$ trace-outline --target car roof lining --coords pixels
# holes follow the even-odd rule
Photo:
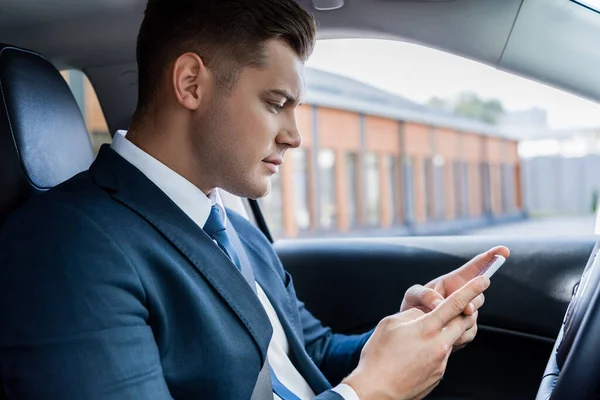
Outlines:
[[[600,102],[600,82],[595,76],[600,64],[600,42],[590,38],[600,37],[600,15],[569,0],[455,0],[449,1],[405,0],[346,0],[344,8],[332,11],[317,11],[312,8],[312,0],[298,0],[316,15],[319,25],[318,38],[374,38],[400,40],[423,45],[445,51],[572,92]],[[4,0],[0,6],[0,41],[34,50],[48,57],[60,68],[70,67],[84,70],[98,91],[105,90],[104,96],[98,94],[106,117],[115,123],[108,123],[112,131],[116,125],[123,127],[124,119],[120,114],[133,111],[129,99],[122,105],[124,91],[129,93],[129,98],[136,96],[131,77],[135,72],[135,42],[146,0]]]

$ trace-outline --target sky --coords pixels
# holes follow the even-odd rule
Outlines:
[[[504,72],[483,64],[444,52],[417,45],[395,41],[360,39],[319,40],[307,66],[344,75],[403,96],[414,101],[423,103],[434,96],[451,98],[462,91],[473,91],[484,99],[499,98],[508,111],[528,109],[535,107],[547,110],[549,127],[556,129],[600,126],[600,105],[563,91]]]

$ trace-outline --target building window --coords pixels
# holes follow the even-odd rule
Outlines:
[[[381,203],[380,186],[379,163],[378,155],[375,153],[367,153],[365,156],[365,166],[366,188],[366,222],[370,225],[379,225],[381,218]]]
[[[348,153],[346,156],[346,169],[347,173],[348,195],[348,221],[350,226],[356,226],[358,217],[357,216],[357,201],[358,191],[357,182],[358,178],[357,171],[358,157],[356,153]]]
[[[304,149],[296,149],[291,152],[293,159],[293,182],[295,217],[297,225],[300,230],[306,230],[310,228],[311,222],[309,204],[308,175],[308,166],[307,162],[308,158],[308,151]]]
[[[409,156],[405,156],[403,159],[403,182],[404,204],[404,215],[406,223],[411,223],[415,221],[415,211],[414,204],[415,200],[414,198],[415,194],[414,185],[414,173],[413,158]]]
[[[489,164],[485,162],[481,164],[482,197],[483,201],[483,209],[485,214],[488,215],[492,213],[491,202],[491,198],[490,175],[490,168]]]
[[[443,157],[437,154],[433,159],[433,170],[434,188],[433,201],[435,205],[434,218],[439,220],[444,219],[445,215],[445,200],[444,179],[444,175],[445,161]]]
[[[455,208],[458,217],[469,217],[469,186],[468,165],[466,162],[456,161],[454,164],[454,172]]]
[[[271,188],[269,194],[259,199],[259,203],[263,212],[269,228],[274,237],[281,236],[283,232],[283,213],[282,190],[280,173],[277,173],[271,176]]]
[[[462,216],[468,217],[470,214],[469,195],[470,197],[469,186],[469,175],[468,170],[469,168],[467,162],[461,162],[461,179],[463,183],[461,187],[462,199],[461,203],[462,211]]]
[[[397,208],[398,202],[396,196],[396,192],[397,186],[396,182],[398,181],[396,171],[396,163],[395,156],[389,155],[384,157],[385,164],[385,168],[387,171],[388,200],[389,207],[392,217],[391,221],[394,222],[398,219],[397,212]]]
[[[435,186],[434,182],[434,178],[433,157],[425,157],[423,161],[424,179],[424,198],[427,220],[435,220],[435,198],[434,190]]]
[[[334,229],[337,224],[336,190],[335,179],[335,154],[333,150],[329,149],[320,149],[318,154],[319,176],[319,184],[320,222],[320,227],[327,229]]]
[[[454,189],[454,205],[455,209],[456,217],[459,218],[464,216],[463,211],[462,198],[463,194],[464,178],[462,175],[462,164],[460,161],[456,161],[453,163]]]
[[[502,179],[502,208],[505,213],[509,213],[515,210],[514,198],[515,199],[514,191],[515,187],[514,182],[514,168],[510,165],[505,164],[501,167]]]

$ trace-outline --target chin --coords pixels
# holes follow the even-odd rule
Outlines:
[[[256,186],[253,189],[253,196],[246,196],[255,199],[261,198],[267,196],[270,192],[271,187],[269,183],[268,185]]]
[[[264,178],[260,179],[249,179],[243,184],[238,186],[238,190],[233,190],[229,192],[236,195],[240,197],[250,198],[255,200],[259,198],[264,197],[270,193],[271,187],[271,183],[269,178]]]

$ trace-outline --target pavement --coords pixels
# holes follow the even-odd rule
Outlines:
[[[461,233],[467,235],[508,235],[512,234],[522,236],[551,236],[594,235],[594,230],[595,218],[592,214],[588,216],[552,217],[544,218],[538,218],[530,219],[513,223],[501,224],[489,227],[476,229]]]

